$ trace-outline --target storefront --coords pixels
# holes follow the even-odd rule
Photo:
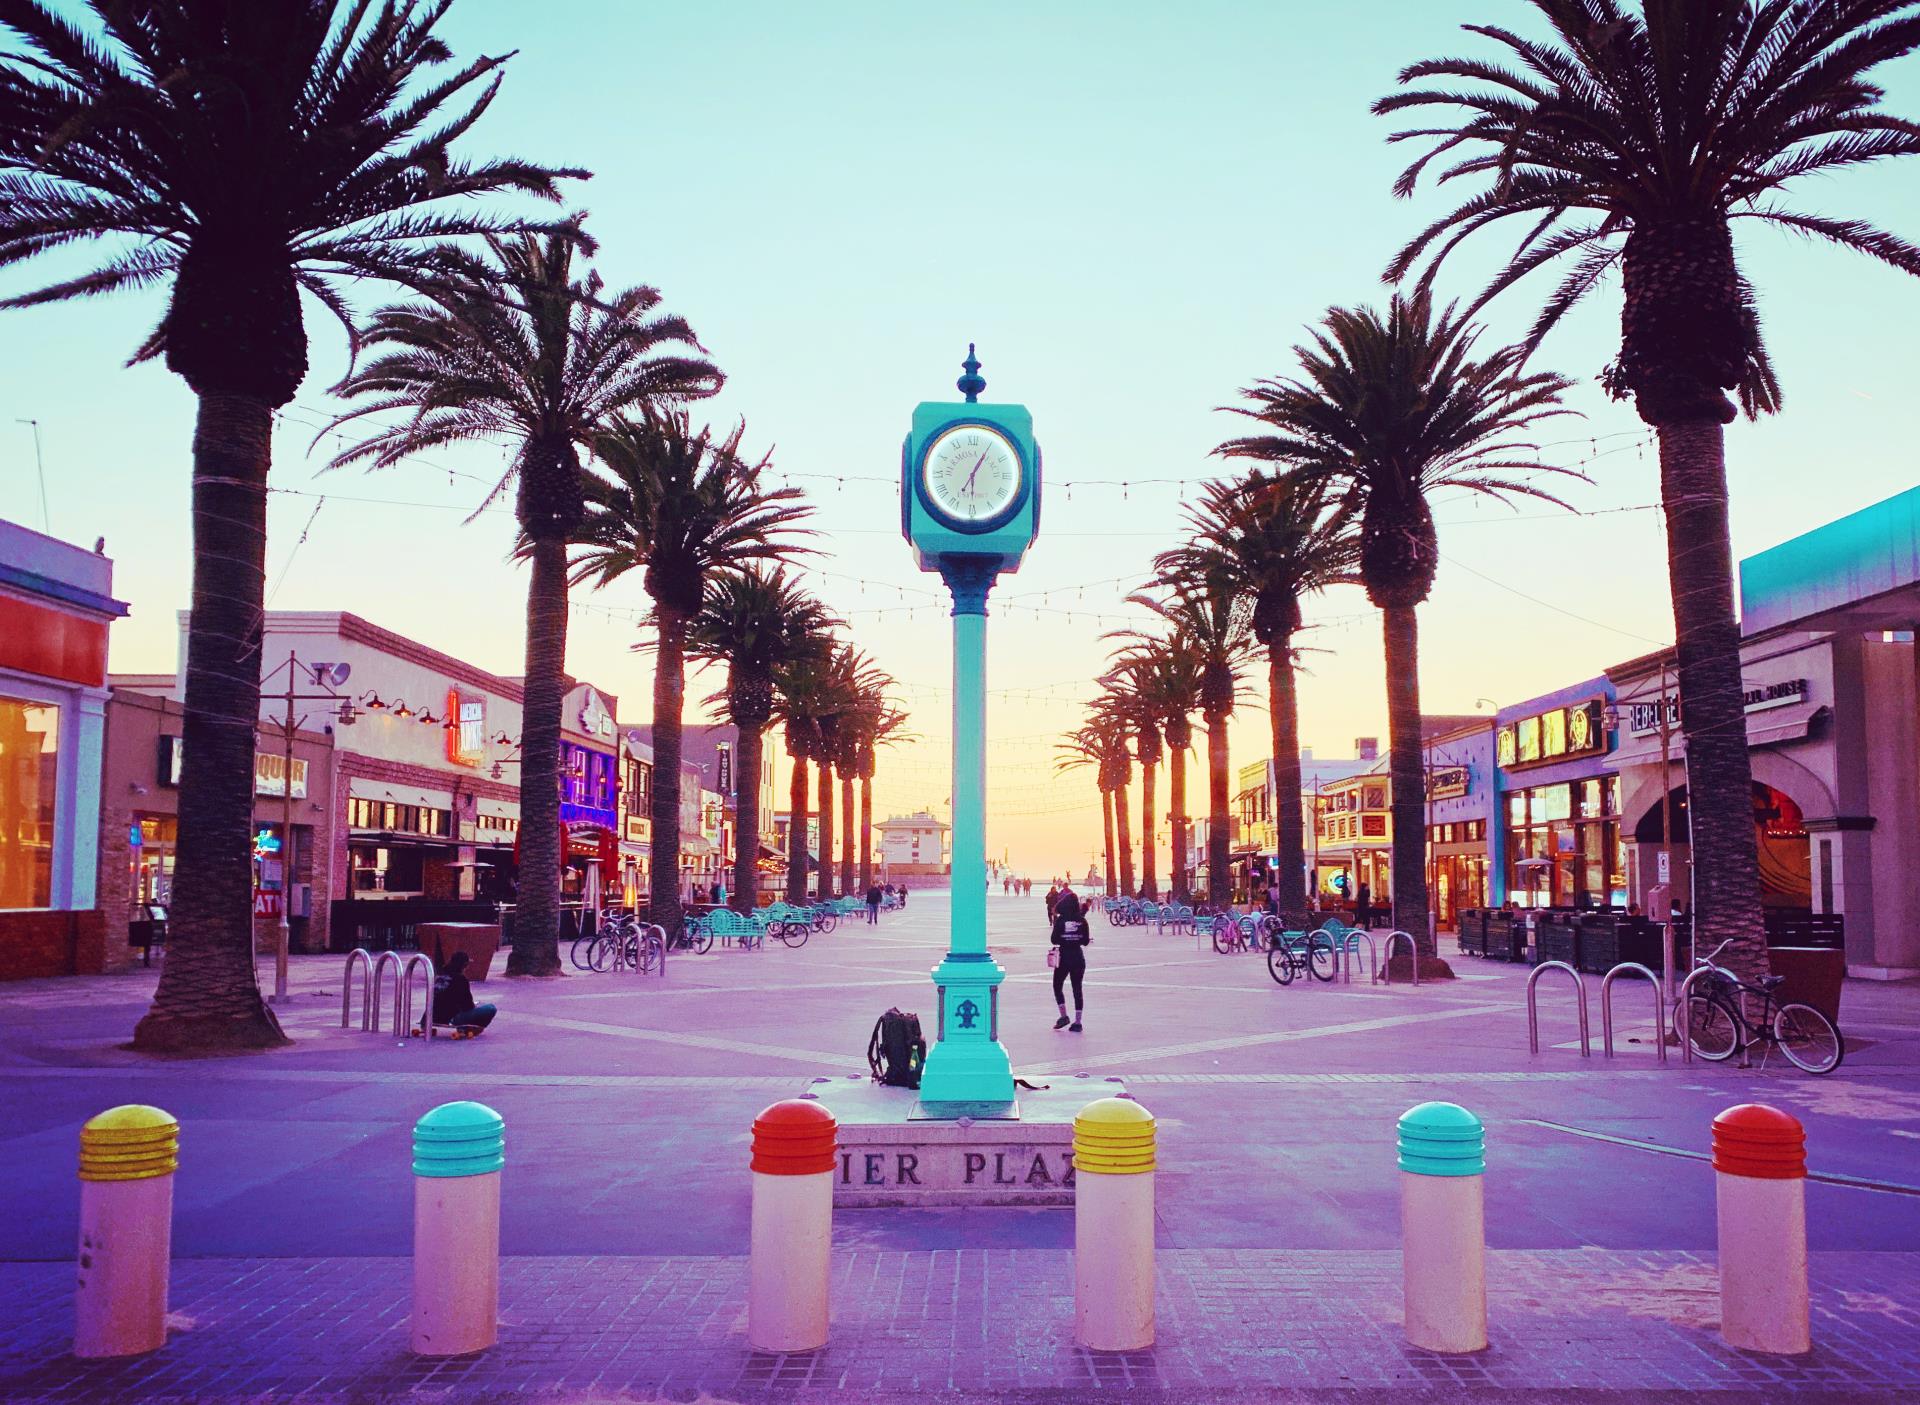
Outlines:
[[[653,750],[636,729],[626,729],[621,732],[621,756],[622,776],[619,791],[620,836],[618,858],[620,877],[616,893],[622,905],[633,910],[645,907],[650,890],[652,855],[652,822],[651,818]]]
[[[129,837],[126,829],[103,835],[101,807],[109,625],[128,608],[112,596],[112,562],[106,556],[0,521],[0,980],[121,968],[130,958],[123,941],[110,941],[97,890],[100,864],[118,862]]]
[[[1313,897],[1319,909],[1355,915],[1364,889],[1370,911],[1389,907],[1391,900],[1391,780],[1385,773],[1386,760],[1382,757],[1367,772],[1323,784],[1316,802],[1317,813],[1310,859],[1313,869]]]
[[[1461,910],[1483,908],[1488,900],[1489,828],[1493,815],[1494,757],[1494,721],[1490,719],[1430,739],[1425,748],[1428,807],[1428,835],[1431,897],[1439,930],[1455,930]]]
[[[617,700],[583,683],[575,685],[563,702],[561,752],[561,821],[563,834],[562,903],[596,911],[620,896],[620,733],[615,720]]]
[[[178,792],[184,755],[182,704],[173,696],[173,675],[114,675],[107,714],[102,803],[103,831],[125,835],[125,849],[116,863],[102,863],[100,893],[111,936],[125,938],[129,920],[144,920],[151,905],[171,906],[178,835]],[[331,794],[332,738],[327,732],[296,729],[292,740],[291,791],[288,795],[286,742],[278,727],[263,727],[256,742],[253,862],[256,922],[264,929],[276,928],[285,905],[291,951],[325,950],[328,917],[324,891],[315,897],[316,870],[323,877],[332,842],[332,816],[324,798]]]
[[[1499,712],[1494,737],[1496,772],[1499,778],[1498,847],[1491,866],[1496,879],[1495,903],[1524,908],[1626,908],[1629,899],[1621,815],[1620,781],[1611,757],[1613,683],[1603,676]]]

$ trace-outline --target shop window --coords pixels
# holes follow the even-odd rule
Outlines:
[[[1361,833],[1363,837],[1384,837],[1386,833],[1386,817],[1382,815],[1364,815],[1362,819]]]
[[[1517,760],[1524,763],[1539,760],[1541,755],[1541,720],[1538,716],[1523,719],[1517,724],[1516,731]]]
[[[46,908],[52,901],[51,873],[55,834],[58,763],[59,707],[0,697],[0,909]]]
[[[1570,818],[1571,787],[1567,785],[1555,785],[1533,789],[1530,793],[1531,822],[1538,824],[1542,822],[1563,821]]]
[[[1541,719],[1541,754],[1546,757],[1564,756],[1567,751],[1567,715],[1564,709],[1558,709],[1544,715]]]
[[[1521,791],[1509,794],[1507,801],[1507,808],[1509,828],[1520,828],[1526,826],[1528,819],[1528,807],[1527,792]]]

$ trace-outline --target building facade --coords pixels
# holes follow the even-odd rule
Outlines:
[[[110,623],[128,611],[112,594],[113,563],[108,557],[7,522],[0,522],[0,980],[120,969],[130,958],[123,939],[111,943],[97,883],[102,862],[116,866],[127,835],[102,825],[101,786],[106,727],[108,634]]]
[[[951,827],[922,810],[910,816],[895,816],[872,826],[879,836],[881,869],[886,881],[898,881],[904,878],[944,876],[950,872],[946,838]]]
[[[1460,911],[1485,907],[1489,889],[1490,831],[1495,811],[1495,721],[1490,717],[1432,736],[1425,744],[1430,899],[1439,930],[1454,930]]]
[[[1615,685],[1604,675],[1498,710],[1494,741],[1499,806],[1490,855],[1494,904],[1526,908],[1627,906],[1626,852],[1621,823],[1620,780],[1612,757]]]

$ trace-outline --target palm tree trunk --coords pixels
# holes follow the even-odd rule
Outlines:
[[[834,896],[834,857],[836,833],[833,762],[823,757],[817,764],[817,807],[819,818],[818,899],[824,902]]]
[[[1749,982],[1766,976],[1770,968],[1760,899],[1751,767],[1746,734],[1739,631],[1732,599],[1733,572],[1722,425],[1714,421],[1657,425],[1683,731],[1687,741],[1686,767],[1692,850],[1694,943],[1701,953],[1731,938],[1721,962]]]
[[[1119,860],[1121,896],[1132,896],[1134,892],[1134,868],[1131,838],[1131,819],[1126,785],[1122,785],[1114,793],[1114,803],[1116,818],[1116,838]]]
[[[1107,896],[1112,897],[1116,894],[1115,873],[1115,845],[1113,821],[1113,796],[1111,791],[1102,790],[1105,843],[1104,888]]]
[[[809,818],[807,761],[804,756],[790,753],[791,767],[789,797],[788,871],[785,896],[789,903],[804,904],[806,900],[808,852],[806,839]]]
[[[1392,849],[1392,883],[1393,925],[1411,935],[1420,954],[1421,979],[1452,977],[1451,967],[1439,957],[1431,934],[1426,866],[1425,783],[1419,676],[1417,608],[1397,605],[1383,609],[1385,673],[1389,709]]]
[[[757,904],[758,855],[761,843],[759,801],[759,786],[765,746],[764,727],[739,725],[734,774],[735,806],[735,853],[730,897],[732,909],[744,913],[752,912]]]
[[[854,876],[854,853],[855,835],[854,812],[854,777],[843,769],[840,777],[841,799],[841,845],[840,892],[844,895],[853,892]]]
[[[1299,743],[1297,686],[1292,659],[1291,634],[1276,639],[1269,650],[1270,729],[1276,781],[1275,808],[1278,874],[1271,880],[1276,886],[1279,908],[1285,927],[1303,929],[1308,925],[1301,762]]]
[[[1186,800],[1185,749],[1169,745],[1170,838],[1171,885],[1173,900],[1184,903],[1190,896],[1188,877],[1188,822]]]
[[[873,886],[871,813],[872,777],[863,774],[860,780],[859,819],[860,844],[859,849],[859,877],[860,891],[863,895]]]
[[[670,936],[679,933],[682,919],[681,884],[681,778],[685,651],[688,617],[655,601],[658,641],[656,652],[653,707],[654,787],[652,797],[653,863],[650,876],[650,921],[663,927]]]
[[[1208,715],[1209,822],[1208,834],[1209,898],[1216,906],[1224,908],[1230,904],[1232,896],[1230,865],[1230,825],[1228,716],[1223,712]]]
[[[1157,900],[1159,890],[1157,882],[1155,845],[1155,785],[1156,761],[1148,760],[1142,762],[1141,839],[1141,893],[1150,900]]]
[[[252,853],[255,746],[262,664],[267,486],[272,408],[257,396],[201,395],[193,443],[193,593],[189,627],[175,894],[168,952],[153,1003],[134,1031],[134,1048],[150,1052],[194,1052],[275,1047],[289,1042],[258,989],[252,934]]]
[[[520,822],[513,940],[505,970],[508,976],[556,977],[561,971],[558,947],[564,838],[561,829],[559,787],[568,603],[565,540],[535,541],[528,587],[520,778]]]

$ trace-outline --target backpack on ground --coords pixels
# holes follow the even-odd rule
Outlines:
[[[869,1042],[868,1061],[874,1079],[883,1085],[919,1089],[927,1048],[917,1015],[891,1007],[876,1023]]]

